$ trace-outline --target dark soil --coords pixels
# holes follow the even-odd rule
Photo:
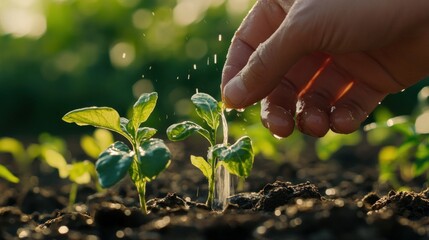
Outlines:
[[[316,160],[310,154],[298,162],[289,162],[285,160],[281,164],[261,158],[256,159],[252,175],[247,179],[243,190],[229,198],[229,204],[223,212],[212,211],[203,204],[207,195],[206,179],[187,160],[190,154],[195,154],[194,150],[176,145],[173,154],[176,158],[168,169],[157,179],[149,183],[147,191],[149,215],[144,215],[139,208],[137,194],[131,182],[127,179],[108,191],[97,193],[93,186],[80,186],[77,203],[70,209],[66,207],[69,188],[67,182],[54,178],[55,174],[38,171],[36,175],[40,180],[35,182],[28,180],[26,184],[14,185],[0,181],[0,239],[85,239],[89,240],[104,239],[291,239],[309,239],[313,240],[338,239],[429,239],[429,191],[422,182],[416,181],[408,184],[413,191],[407,192],[394,192],[390,186],[378,184],[375,156],[364,146],[340,152],[329,161],[323,162]]]

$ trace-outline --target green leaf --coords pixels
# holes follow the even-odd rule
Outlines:
[[[97,159],[100,154],[103,150],[108,148],[114,141],[111,132],[105,129],[96,129],[94,132],[93,136],[85,135],[81,138],[80,143],[81,146],[85,153],[92,158]]]
[[[191,155],[191,163],[200,170],[207,179],[211,179],[212,173],[212,168],[210,165],[203,157]]]
[[[199,116],[206,121],[206,122],[209,126],[210,127],[215,130],[218,128],[219,124],[220,114],[222,110],[218,103],[214,98],[209,95],[205,93],[196,93],[191,97],[191,101],[193,102],[196,107],[196,111]]]
[[[149,140],[142,143],[139,149],[140,153],[138,161],[139,171],[145,179],[147,181],[153,180],[158,175],[165,169],[168,167],[171,161],[171,155],[169,150],[162,140],[154,138]]]
[[[107,149],[102,153],[96,163],[96,170],[98,174],[100,184],[103,188],[107,188],[112,186],[121,180],[126,174],[130,167],[133,160],[134,154],[128,147],[127,145],[120,141],[114,143]]]
[[[52,167],[57,169],[59,172],[59,177],[64,178],[68,177],[69,173],[69,167],[66,160],[62,154],[55,150],[51,149],[47,147],[43,147],[41,151],[41,155],[48,165]]]
[[[153,111],[156,105],[157,100],[158,96],[156,92],[151,92],[153,93],[145,93],[141,95],[134,105],[132,111],[132,116],[130,120],[129,124],[131,124],[132,128],[136,130],[140,127],[141,123],[145,122]]]
[[[213,149],[213,153],[215,157],[219,158],[221,162],[227,169],[231,173],[241,177],[248,177],[253,166],[254,156],[252,147],[252,143],[250,137],[245,136],[237,140],[237,142],[232,145],[228,147],[221,145],[216,145]]]
[[[17,177],[12,173],[3,165],[0,164],[0,177],[1,177],[9,181],[10,182],[14,183],[18,183],[19,182],[19,178]]]
[[[95,167],[93,163],[89,161],[85,160],[86,161],[78,162],[71,164],[71,168],[69,172],[69,179],[74,182],[78,184],[87,184],[91,182],[91,178],[95,173]]]
[[[117,132],[127,137],[127,135],[121,127],[120,122],[120,117],[118,113],[115,109],[108,107],[89,107],[83,108],[71,111],[63,116],[63,120],[69,123],[75,123],[80,126],[90,125],[96,127],[103,128]]]
[[[20,163],[24,164],[28,163],[26,161],[26,153],[23,144],[17,140],[13,138],[8,137],[4,137],[0,139],[0,152],[6,152],[12,154],[13,158]]]
[[[145,127],[140,127],[137,132],[137,142],[140,143],[140,142],[145,141],[149,139],[154,135],[156,134],[157,130],[155,128]]]
[[[205,129],[199,125],[193,122],[189,121],[185,121],[183,122],[171,125],[167,130],[167,134],[168,138],[172,141],[180,141],[185,139],[195,132],[197,132],[207,139],[210,143],[210,133]]]

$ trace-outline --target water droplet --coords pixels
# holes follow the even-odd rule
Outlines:
[[[196,70],[197,69],[197,65],[195,64],[193,64],[193,69]]]
[[[296,112],[297,114],[302,112],[304,108],[305,104],[303,100],[301,99],[297,101],[296,106]]]
[[[155,16],[155,12],[152,12],[152,15]]]
[[[378,102],[378,105],[381,105],[381,102]]]
[[[176,79],[179,80],[179,76],[178,75]]]
[[[188,80],[190,80],[190,74],[188,74],[187,77]]]
[[[407,89],[402,89],[401,92],[403,92]]]
[[[210,64],[210,57],[207,57],[207,66],[211,65]]]
[[[141,78],[144,78],[145,75],[143,74],[142,73]]]
[[[152,66],[149,66],[149,70],[153,69],[152,68]]]
[[[217,54],[214,54],[214,58],[213,56],[214,60],[214,62],[213,60],[214,64],[217,64]]]
[[[283,139],[284,138],[278,135],[274,134],[273,133],[273,137],[279,140]]]
[[[122,53],[122,58],[125,59],[126,57],[126,53]]]
[[[245,109],[244,108],[240,108],[235,110],[240,113],[241,113],[245,111]]]
[[[199,89],[197,87],[196,89],[196,93],[199,93]]]
[[[218,40],[219,42],[222,41],[222,35],[220,33],[218,36]]]
[[[234,109],[230,108],[225,108],[225,111],[228,113],[232,111]]]

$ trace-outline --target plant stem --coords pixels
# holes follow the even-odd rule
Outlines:
[[[145,195],[146,191],[146,181],[142,180],[140,181],[135,182],[139,196],[140,206],[143,213],[146,214],[148,213],[147,210]]]
[[[138,192],[140,205],[141,209],[144,214],[147,214],[146,200],[145,196],[146,192],[146,182],[142,176],[140,171],[139,164],[140,154],[139,147],[138,143],[133,142],[133,149],[135,154],[134,161],[134,168],[138,175],[136,179],[133,179],[134,183],[136,186]]]
[[[71,212],[72,205],[75,203],[78,189],[78,184],[76,183],[72,183],[69,195],[69,199],[68,208]]]

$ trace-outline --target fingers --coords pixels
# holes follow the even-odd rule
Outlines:
[[[339,100],[334,103],[330,116],[331,128],[334,132],[347,134],[356,131],[360,126],[363,121],[367,118],[369,113],[371,113],[387,94],[379,92],[359,82],[354,82],[353,86],[351,87],[349,91],[342,96]]]
[[[285,10],[273,0],[260,0],[255,5],[243,21],[236,32],[229,48],[226,61],[223,69],[222,76],[221,90],[223,90],[225,85],[235,76],[236,76],[247,63],[250,56],[260,44],[266,41],[278,28],[286,15]]]
[[[331,129],[338,133],[350,133],[358,129],[362,121],[366,119],[368,115],[386,95],[360,82],[355,81],[354,77],[340,67],[335,64],[334,60],[329,61],[330,57],[322,54],[314,54],[303,58],[295,65],[291,69],[286,76],[271,94],[261,102],[261,118],[264,125],[271,131],[273,135],[280,137],[287,137],[292,133],[295,125],[302,132],[308,135],[316,137],[322,137]],[[323,68],[325,62],[329,63]]]
[[[229,51],[223,74],[222,88],[224,101],[227,106],[233,108],[244,108],[260,100],[265,97],[275,88],[292,65],[296,63],[303,54],[303,40],[290,31],[292,25],[288,23],[286,15],[287,7],[287,1],[260,0],[249,14],[240,27],[236,34]]]

